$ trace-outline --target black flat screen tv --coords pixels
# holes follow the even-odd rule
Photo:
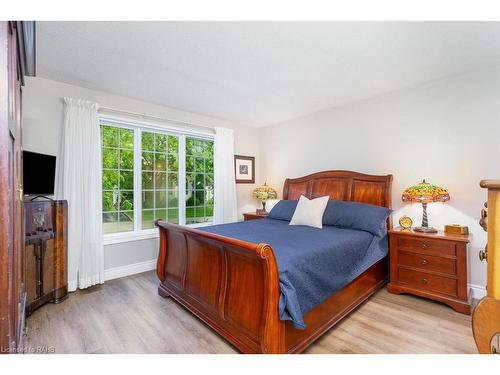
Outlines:
[[[54,194],[55,171],[56,165],[56,156],[43,154],[27,151],[23,151],[23,189],[25,195],[50,195]]]

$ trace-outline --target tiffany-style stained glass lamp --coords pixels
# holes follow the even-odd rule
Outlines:
[[[256,188],[253,192],[253,197],[258,199],[262,201],[262,210],[257,210],[258,213],[266,214],[266,208],[265,206],[268,199],[276,199],[277,197],[277,193],[275,189],[269,186],[265,183],[265,184]]]
[[[428,233],[434,233],[438,231],[436,229],[428,226],[427,209],[427,203],[438,202],[445,202],[450,200],[450,195],[444,188],[428,183],[424,179],[422,182],[407,189],[403,193],[402,200],[406,202],[418,202],[422,203],[423,211],[422,225],[413,229],[416,231]]]

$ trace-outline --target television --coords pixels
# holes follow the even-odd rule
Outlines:
[[[53,195],[54,193],[55,172],[56,164],[56,156],[43,154],[27,151],[23,151],[23,189],[25,195]]]

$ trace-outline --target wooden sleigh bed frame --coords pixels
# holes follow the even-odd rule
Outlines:
[[[305,330],[294,329],[292,322],[279,320],[278,306],[280,295],[278,269],[272,248],[266,243],[257,244],[206,232],[192,228],[158,221],[160,236],[160,249],[157,265],[157,274],[160,280],[159,294],[164,297],[172,297],[244,353],[300,353],[369,297],[388,282],[388,266],[387,257],[377,262],[349,284],[303,316],[307,326]],[[298,199],[302,194],[310,198],[327,195],[332,199],[354,201],[390,207],[392,175],[380,176],[369,175],[348,171],[325,171],[294,179],[287,179],[284,184],[283,199]],[[389,218],[388,227],[392,226]]]

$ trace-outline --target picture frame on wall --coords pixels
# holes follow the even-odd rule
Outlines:
[[[255,183],[255,157],[238,155],[234,155],[235,171],[235,179],[236,183]]]

